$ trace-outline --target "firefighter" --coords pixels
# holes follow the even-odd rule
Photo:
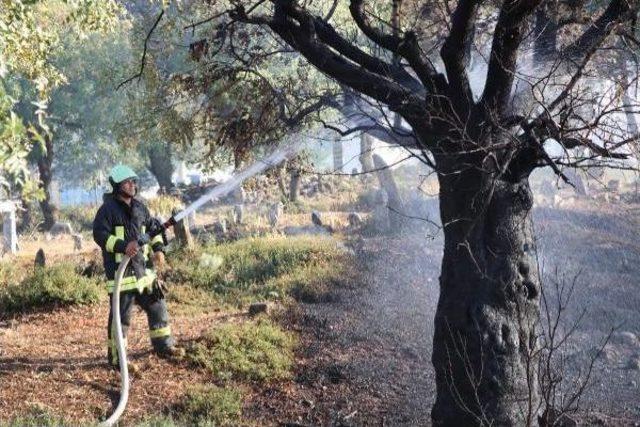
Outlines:
[[[115,273],[125,253],[131,260],[125,271],[121,285],[120,304],[121,323],[126,346],[126,336],[134,303],[138,304],[146,313],[148,322],[150,339],[154,350],[161,357],[173,359],[179,358],[185,353],[183,349],[176,347],[171,331],[164,293],[164,286],[156,276],[156,270],[162,270],[165,264],[163,235],[156,236],[148,243],[139,248],[138,241],[139,237],[152,228],[158,221],[152,218],[146,206],[134,196],[137,194],[137,174],[127,165],[117,165],[110,172],[109,181],[113,189],[112,193],[105,194],[103,203],[97,213],[93,223],[93,238],[102,250],[104,266],[107,279],[107,290],[113,299],[114,279]],[[108,321],[108,358],[110,366],[117,368],[119,364],[115,338],[115,324],[112,320],[113,314],[110,309]]]

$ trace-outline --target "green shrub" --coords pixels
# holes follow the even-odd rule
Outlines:
[[[293,349],[295,345],[295,339],[293,335],[283,330],[275,324],[265,319],[240,324],[227,324],[213,329],[202,339],[191,347],[187,353],[187,358],[191,363],[204,368],[222,380],[236,379],[241,380],[267,381],[290,378],[293,362]]]
[[[325,237],[311,236],[290,237],[270,236],[271,237],[250,238],[214,246],[207,246],[196,251],[180,252],[172,263],[175,267],[168,279],[174,283],[182,283],[209,290],[227,302],[239,304],[252,299],[270,299],[277,298],[296,282],[318,283],[324,280],[330,280],[343,269],[345,254],[339,250],[334,240]]]
[[[183,425],[198,426],[224,426],[237,425],[242,411],[242,393],[236,388],[231,387],[201,386],[188,391],[183,400],[177,409],[178,413],[178,419]]]
[[[5,262],[0,262],[0,289],[4,287],[9,285],[14,284],[20,281],[20,277],[21,275],[19,270],[15,263]]]
[[[63,207],[60,211],[60,220],[71,223],[75,232],[81,230],[91,230],[94,218],[98,208],[95,206],[87,205],[83,206]]]
[[[338,264],[332,266],[327,265],[301,269],[277,279],[279,283],[285,283],[274,287],[286,287],[291,295],[298,301],[306,303],[315,303],[330,302],[335,299],[335,295],[331,289],[344,279],[344,269],[342,265]]]
[[[156,416],[145,420],[137,424],[136,423],[136,427],[176,427],[183,425],[175,421],[172,417],[168,416]]]
[[[167,218],[171,216],[174,209],[181,209],[185,206],[180,199],[174,196],[166,195],[162,195],[151,199],[147,201],[147,206],[153,216],[158,216],[162,218]]]
[[[0,427],[64,427],[74,425],[66,419],[51,414],[47,408],[42,406],[39,404],[33,404],[29,406],[26,414],[14,418],[7,422],[0,421]]]
[[[61,306],[96,303],[103,292],[96,280],[82,276],[76,272],[72,264],[58,264],[50,267],[35,268],[34,273],[18,284],[10,284],[0,290],[0,311],[7,312],[14,312],[51,305]]]

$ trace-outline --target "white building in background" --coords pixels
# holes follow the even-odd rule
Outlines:
[[[55,207],[60,208],[61,206],[61,193],[60,184],[57,179],[53,179],[51,182],[50,186],[50,190],[51,202]]]
[[[178,164],[172,177],[172,181],[177,185],[184,184],[190,184],[186,162],[180,161]]]
[[[6,252],[16,254],[18,249],[18,241],[16,227],[16,204],[12,201],[0,201],[0,214],[2,217],[2,232],[3,230],[2,240],[0,243],[0,256]]]
[[[185,161],[180,161],[177,166],[172,178],[173,183],[177,185],[198,185],[203,184],[212,179],[218,182],[225,182],[233,173],[233,166],[229,166],[226,168],[219,168],[210,173],[205,173],[199,169],[190,167]]]

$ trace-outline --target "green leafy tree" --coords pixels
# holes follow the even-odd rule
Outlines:
[[[2,31],[2,50],[5,60],[6,76],[4,80],[4,89],[15,101],[10,109],[23,123],[27,133],[20,141],[29,151],[38,168],[41,194],[40,206],[43,212],[45,228],[49,228],[56,221],[56,209],[51,202],[50,188],[54,155],[55,132],[48,118],[52,91],[69,82],[63,72],[55,65],[53,60],[63,46],[65,37],[74,37],[83,38],[94,32],[103,32],[111,30],[121,11],[116,2],[110,1],[95,2],[88,0],[67,1],[53,0],[30,2],[19,0],[3,0],[0,12],[0,31]],[[19,143],[14,140],[5,140],[4,145]],[[13,96],[12,91],[17,93]]]
[[[281,43],[257,57],[292,57],[293,50],[334,81],[361,94],[360,98],[370,105],[380,105],[381,117],[390,112],[399,115],[414,152],[437,172],[444,247],[432,360],[435,368],[437,396],[432,413],[433,425],[533,425],[542,412],[536,366],[539,355],[537,328],[540,306],[541,283],[536,266],[535,243],[530,214],[533,203],[529,177],[536,168],[549,167],[564,181],[568,180],[561,167],[593,164],[594,159],[609,164],[629,156],[629,146],[640,138],[620,128],[616,114],[623,110],[618,97],[612,97],[591,78],[608,79],[595,64],[620,46],[614,41],[621,36],[635,43],[637,37],[632,33],[640,5],[638,1],[611,0],[594,6],[587,20],[576,23],[571,34],[552,53],[555,57],[539,71],[525,65],[523,51],[534,44],[531,28],[536,11],[556,3],[542,0],[509,0],[485,3],[473,0],[401,2],[410,12],[396,14],[398,2],[352,0],[348,2],[305,2],[293,0],[233,1],[227,12],[213,9],[202,28],[224,28],[228,38],[210,30],[202,34],[203,45],[211,41],[209,51],[226,52],[219,46],[228,45],[237,52],[240,46],[252,46],[242,35],[265,30]],[[475,40],[489,39],[480,49],[483,67],[475,70],[470,67]],[[334,20],[331,11],[339,3],[348,9],[349,26]],[[353,28],[378,48],[364,48],[348,33]],[[531,99],[524,100],[517,83],[524,85]],[[554,143],[562,146],[559,156],[547,147]],[[237,62],[246,66],[249,56],[235,55]],[[593,106],[596,113],[584,113],[583,105]]]

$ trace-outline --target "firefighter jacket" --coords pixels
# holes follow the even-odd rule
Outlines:
[[[109,294],[113,292],[115,273],[124,254],[128,242],[135,241],[150,228],[152,219],[148,210],[142,202],[134,198],[129,205],[110,194],[105,194],[103,204],[98,210],[93,223],[93,235],[95,242],[101,247]],[[125,271],[123,280],[121,284],[121,292],[136,289],[140,292],[150,289],[156,277],[149,254],[151,248],[154,252],[163,250],[164,244],[162,235],[158,235],[148,244],[144,245],[131,260]]]

